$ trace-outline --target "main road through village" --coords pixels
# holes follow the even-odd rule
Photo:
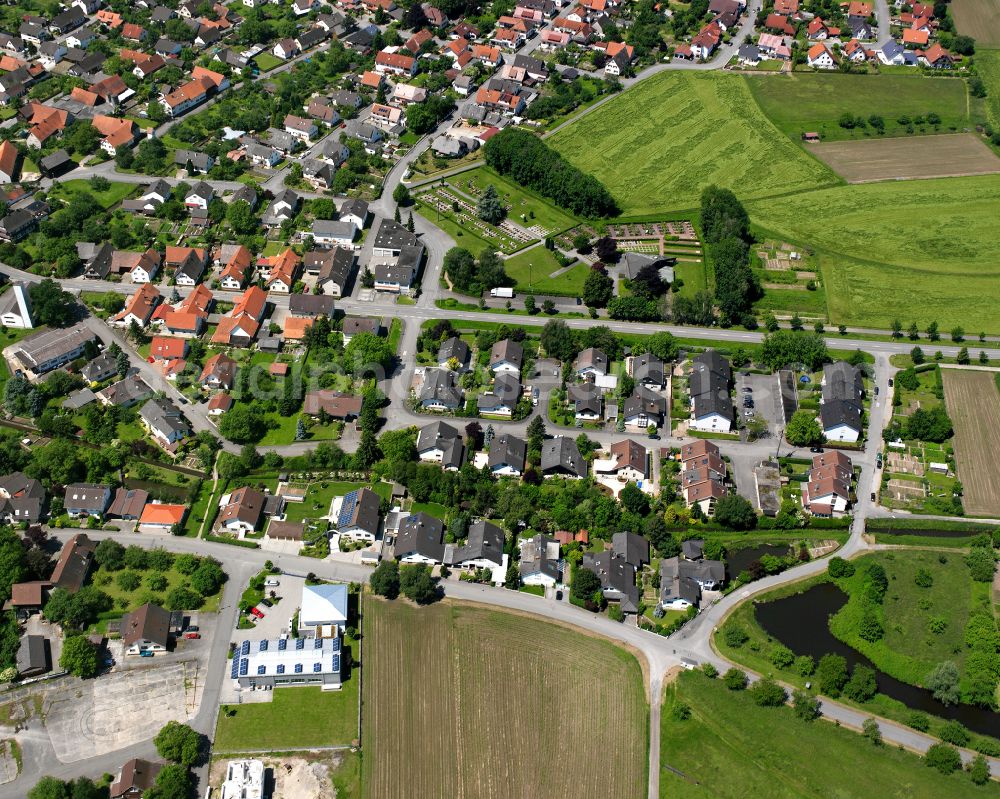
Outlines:
[[[441,582],[445,597],[453,600],[477,602],[583,628],[623,644],[644,660],[650,706],[648,797],[659,797],[661,761],[660,742],[660,702],[666,674],[686,661],[711,662],[722,671],[731,665],[713,649],[710,637],[734,607],[762,592],[825,570],[826,559],[818,559],[745,586],[711,605],[673,636],[663,637],[628,624],[619,624],[561,601],[449,579]],[[445,295],[440,275],[445,252],[456,243],[443,231],[421,216],[413,219],[428,252],[428,264],[422,282],[422,293],[414,306],[346,297],[337,303],[344,312],[402,320],[403,331],[398,350],[400,367],[381,382],[389,401],[385,414],[387,430],[425,423],[428,417],[411,412],[406,404],[413,375],[419,326],[426,320],[485,321],[536,327],[545,323],[544,318],[493,312],[441,311],[434,302]],[[207,664],[208,681],[192,725],[207,736],[214,732],[231,634],[236,627],[241,588],[269,557],[283,572],[302,575],[310,572],[330,580],[366,582],[371,572],[368,567],[240,548],[198,539],[127,536],[146,548],[166,544],[170,550],[217,557],[229,575]],[[151,741],[87,759],[62,764],[57,758],[44,727],[36,720],[17,736],[23,748],[23,768],[19,779],[0,787],[0,799],[20,799],[42,774],[65,778],[115,772],[129,757],[156,755]],[[853,456],[861,471],[849,541],[836,554],[849,558],[870,548],[864,539],[865,518],[886,514],[869,501],[869,491],[879,483],[874,460],[889,415],[886,403],[875,401],[870,412],[865,451]],[[84,320],[107,342],[114,339],[130,357],[135,368],[152,387],[181,402],[195,430],[216,431],[203,405],[193,405],[181,398],[174,385],[142,359],[120,334],[92,315]],[[763,339],[758,332],[599,320],[617,333],[649,333],[664,330],[690,339],[751,344]],[[858,347],[875,357],[875,381],[884,396],[893,370],[888,357],[910,351],[907,342],[831,337],[827,344],[838,349]],[[447,120],[408,152],[387,175],[380,198],[372,203],[373,225],[395,213],[392,193],[433,138],[452,124]],[[761,0],[751,0],[747,21],[714,61],[706,64],[679,62],[657,64],[622,82],[625,90],[653,74],[669,69],[719,69],[751,31]],[[885,740],[918,751],[926,750],[933,739],[891,721],[879,721]],[[821,712],[827,718],[859,729],[867,714],[824,698]],[[761,460],[776,443],[765,439],[752,444],[724,444],[727,456]],[[132,292],[136,286],[78,279],[61,280],[66,290]],[[107,166],[77,168],[66,178],[85,178],[98,174],[113,179],[135,180]],[[288,456],[307,452],[314,444],[301,442],[284,446],[260,448]],[[38,276],[0,264],[0,270],[13,280],[38,281]],[[523,433],[529,420],[512,423],[492,423],[500,430]],[[597,324],[590,319],[568,318],[565,323],[576,330]],[[607,444],[616,434],[587,432],[589,436]],[[269,297],[278,308],[287,308],[288,296]],[[269,190],[282,187],[283,173],[267,182]],[[92,538],[125,537],[120,533],[92,532]],[[226,182],[210,181],[221,194],[232,187]],[[958,346],[940,346],[943,355],[955,356]],[[677,446],[685,440],[670,438],[662,446]],[[991,359],[1000,358],[1000,350],[986,349]],[[881,31],[885,4],[878,1]],[[992,761],[993,773],[1000,776],[1000,763]],[[544,413],[544,395],[534,413]],[[66,537],[65,531],[52,531],[53,535]],[[366,248],[359,254],[364,264]]]

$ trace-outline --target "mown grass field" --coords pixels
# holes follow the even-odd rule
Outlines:
[[[949,78],[927,78],[916,75],[893,75],[829,74],[803,72],[774,76],[747,76],[746,80],[754,99],[771,122],[793,140],[799,141],[803,132],[819,132],[823,140],[879,138],[871,127],[848,129],[840,127],[839,121],[844,112],[866,120],[873,115],[883,116],[887,136],[905,135],[905,127],[896,121],[904,115],[912,119],[934,112],[942,118],[937,132],[948,132],[952,126],[960,130],[971,125],[965,82]],[[913,126],[916,132],[935,133],[934,125]]]
[[[526,189],[501,176],[491,169],[485,166],[455,175],[446,180],[449,185],[471,198],[477,198],[491,184],[495,187],[504,206],[508,208],[508,217],[511,221],[526,227],[537,225],[547,229],[551,233],[560,232],[576,225],[577,221],[573,216]]]
[[[980,54],[980,48],[991,47],[1000,47],[1000,0],[954,0],[950,7],[951,14],[958,32],[975,38],[977,46],[976,60],[978,65]]]
[[[515,289],[519,292],[530,292],[540,294],[554,294],[568,296],[580,296],[589,270],[586,264],[578,263],[556,277],[549,276],[562,268],[551,252],[542,246],[537,246],[505,260],[504,267],[507,275],[516,281]]]
[[[849,601],[830,621],[830,629],[836,636],[867,656],[884,672],[911,684],[921,684],[929,672],[941,661],[950,660],[962,668],[965,656],[964,631],[972,604],[973,584],[963,557],[958,553],[944,555],[945,563],[941,562],[942,553],[926,550],[907,550],[879,553],[856,560],[856,575],[841,583],[850,595]],[[890,583],[883,605],[885,637],[874,643],[863,640],[857,632],[863,612],[862,599],[865,567],[871,563],[880,563],[885,569]],[[932,574],[933,584],[929,587],[916,586],[915,575],[920,568]],[[947,625],[942,633],[932,633],[929,628],[931,620],[943,618]]]
[[[968,515],[993,516],[1000,514],[1000,486],[996,481],[995,466],[997,454],[1000,450],[1000,394],[994,373],[951,369],[942,369],[946,405],[955,430],[954,443],[958,474],[963,486],[963,505]]]
[[[1000,50],[978,50],[976,54],[976,66],[978,74],[983,80],[987,88],[987,96],[985,100],[986,116],[994,128],[1000,128]],[[997,16],[998,24],[1000,24],[1000,16]],[[995,3],[1000,4],[1000,0],[994,0]]]
[[[270,749],[274,751],[298,747],[348,745],[357,738],[358,720],[359,670],[355,670],[339,691],[324,692],[318,687],[309,686],[277,688],[273,692],[273,700],[268,703],[251,703],[230,707],[236,714],[228,718],[225,713],[220,713],[213,745],[215,750],[221,752],[236,752],[249,750]]]
[[[712,184],[733,188],[741,198],[760,197],[795,192],[838,183],[838,177],[782,134],[758,108],[742,76],[664,73],[651,77],[546,140],[574,165],[601,180],[617,199],[625,215],[637,215],[696,206],[701,189]]]
[[[1000,316],[996,312],[996,299],[1000,294],[1000,263],[995,259],[997,215],[1000,204],[1000,175],[844,186],[747,203],[752,221],[770,235],[808,244],[817,251],[827,293],[831,321],[888,328],[893,319],[916,320],[922,328],[936,319],[944,330],[959,324],[969,331],[1000,332]]]
[[[647,711],[639,665],[631,655],[605,641],[524,617],[446,602],[426,608],[366,598],[364,622],[366,670],[363,691],[363,744],[362,783],[364,796],[391,799],[398,797],[551,797],[575,795],[583,788],[587,796],[630,799],[646,795]]]
[[[767,797],[771,799],[801,799],[805,797],[836,797],[840,799],[867,799],[874,796],[898,799],[933,799],[944,796],[960,799],[989,795],[993,788],[976,786],[962,773],[945,776],[923,764],[916,755],[888,746],[876,748],[858,733],[820,720],[805,722],[795,717],[791,708],[761,708],[744,692],[728,691],[720,680],[711,680],[697,672],[683,672],[665,693],[661,741],[662,765],[669,765],[685,773],[687,780],[664,768],[661,773],[660,797],[695,799],[742,799],[746,797]],[[676,720],[672,710],[680,702],[692,709],[690,719]]]

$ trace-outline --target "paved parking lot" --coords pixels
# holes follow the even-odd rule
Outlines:
[[[51,703],[46,709],[45,723],[56,756],[63,763],[76,762],[151,739],[168,720],[184,721],[194,715],[198,706],[206,676],[196,660],[159,666],[114,672],[98,680],[75,682],[48,697]]]
[[[735,396],[736,411],[742,418],[747,419],[744,398],[748,396],[752,397],[754,404],[753,410],[767,422],[769,431],[775,437],[784,425],[781,395],[776,375],[746,374],[738,371],[735,381]],[[751,392],[744,391],[745,386],[751,388]]]
[[[304,577],[284,575],[275,575],[280,583],[279,587],[265,587],[265,595],[269,597],[271,591],[275,592],[279,598],[271,609],[263,605],[259,607],[265,615],[263,619],[259,619],[253,629],[237,630],[233,631],[233,640],[258,640],[278,638],[281,634],[289,631],[289,621],[300,604],[302,591],[305,581]]]

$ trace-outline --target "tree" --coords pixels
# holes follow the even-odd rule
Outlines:
[[[935,743],[930,746],[925,754],[924,759],[925,763],[929,766],[936,769],[943,774],[948,775],[961,768],[961,759],[958,751],[953,747],[947,744],[941,743]]]
[[[71,799],[71,796],[68,784],[62,781],[52,777],[44,776],[39,781],[27,794],[28,799]]]
[[[983,754],[977,754],[969,765],[968,769],[970,778],[975,785],[984,785],[989,782],[991,775],[989,764]]]
[[[612,264],[618,263],[620,256],[616,240],[608,236],[598,238],[594,245],[594,250],[601,262]]]
[[[353,336],[345,348],[343,359],[346,371],[357,377],[374,376],[378,379],[385,377],[389,372],[394,362],[395,354],[388,340],[372,333],[365,332]]]
[[[792,697],[793,708],[796,716],[805,721],[811,721],[817,718],[820,714],[820,703],[813,695],[804,690],[799,689],[794,691]]]
[[[704,188],[701,197],[700,222],[705,243],[715,243],[731,237],[749,241],[749,217],[745,209],[731,190],[713,186]]]
[[[571,360],[575,355],[578,349],[576,337],[565,322],[561,320],[549,320],[543,327],[540,337],[540,344],[548,356],[565,362]]]
[[[574,572],[571,583],[570,595],[576,601],[589,607],[599,605],[599,596],[601,592],[601,580],[591,569],[577,567]]]
[[[510,590],[519,590],[521,583],[520,572],[517,564],[512,562],[508,567],[505,576],[504,587]]]
[[[99,566],[109,571],[116,571],[120,569],[124,566],[124,561],[125,547],[116,540],[108,538],[101,541],[94,550],[94,562]]]
[[[970,363],[970,359],[969,352],[967,347],[963,346],[959,351],[956,358],[958,364],[963,365],[967,365]]]
[[[67,327],[77,319],[78,307],[72,295],[62,289],[59,283],[49,278],[45,278],[41,282],[31,285],[28,292],[31,305],[33,318],[36,325],[47,325],[55,327]]]
[[[226,575],[218,561],[206,557],[200,561],[199,565],[189,576],[191,587],[204,596],[211,596],[218,592],[226,580]]]
[[[267,423],[260,409],[256,405],[240,403],[236,405],[220,417],[219,426],[219,432],[226,438],[237,443],[254,443],[259,441],[267,431]]]
[[[719,523],[734,530],[744,530],[753,529],[757,524],[757,516],[751,503],[743,497],[737,494],[730,494],[719,499],[716,504],[714,519]]]
[[[748,683],[748,678],[746,672],[734,667],[732,667],[725,672],[722,679],[727,689],[737,691],[744,690]]]
[[[872,699],[877,691],[876,677],[874,670],[863,665],[857,665],[843,689],[843,695],[855,702],[863,703]]]
[[[255,232],[259,227],[258,221],[249,203],[243,200],[239,200],[228,204],[226,211],[226,219],[233,231],[240,235],[248,235]]]
[[[785,437],[792,446],[814,446],[824,443],[824,434],[817,418],[813,412],[805,409],[801,409],[794,412],[785,429]]]
[[[902,337],[902,322],[898,319],[894,319],[891,324],[891,335],[893,339],[897,339]]]
[[[960,326],[954,326],[951,331],[951,338],[953,342],[958,343],[962,342],[964,339],[964,328]]]
[[[828,654],[820,658],[816,671],[820,692],[834,698],[838,698],[848,679],[848,672],[846,659],[842,656],[834,654]]]
[[[399,567],[396,561],[388,560],[383,560],[374,571],[370,579],[371,588],[375,594],[391,599],[395,599],[399,593],[400,586]]]
[[[926,330],[927,337],[931,341],[937,341],[940,339],[940,335],[938,323],[936,321],[932,321],[928,326]]]
[[[197,732],[187,725],[174,721],[169,721],[154,738],[154,743],[160,756],[167,760],[189,767],[198,761],[201,753],[202,743],[202,738]]]
[[[955,720],[951,720],[942,725],[939,731],[939,737],[944,741],[959,746],[965,746],[969,744],[971,737],[969,731],[959,722]]]
[[[590,269],[583,286],[582,297],[584,304],[591,308],[605,308],[613,295],[615,281],[602,270],[596,269]]]
[[[925,363],[925,356],[922,350],[918,345],[911,349],[910,355],[911,359],[915,365],[919,365]]]
[[[401,183],[400,183],[394,188],[392,196],[394,202],[399,205],[408,205],[411,201],[410,193],[407,187]]]
[[[190,796],[192,788],[191,775],[186,766],[175,764],[169,764],[161,768],[157,775],[154,785],[143,794],[143,799],[186,799]]]
[[[935,699],[946,705],[958,704],[960,698],[959,681],[959,671],[955,663],[948,661],[943,661],[936,666],[925,679],[924,687],[931,691]]]
[[[527,428],[527,436],[529,449],[540,451],[544,441],[546,430],[544,422],[541,416],[536,415],[532,419]]]
[[[786,702],[787,695],[784,689],[775,681],[768,676],[757,681],[750,687],[749,693],[756,705],[763,707],[777,707],[782,705]]]
[[[399,583],[401,592],[409,599],[419,604],[429,604],[439,597],[439,593],[435,581],[428,566],[421,564],[403,565],[399,570]]]
[[[67,638],[64,642],[59,662],[61,668],[76,676],[87,679],[96,677],[99,667],[97,650],[85,636],[78,635]]]
[[[980,582],[992,582],[996,567],[996,562],[991,548],[979,547],[973,547],[965,559],[970,571],[970,575],[973,580]]]
[[[506,213],[495,187],[493,184],[489,184],[486,189],[480,196],[477,203],[477,216],[488,223],[494,225],[498,225],[503,219]]]
[[[874,718],[869,718],[864,720],[862,728],[863,735],[875,746],[881,746],[883,742],[881,730],[877,722]]]

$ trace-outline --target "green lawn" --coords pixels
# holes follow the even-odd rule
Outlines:
[[[214,751],[225,752],[265,749],[280,751],[284,749],[317,746],[348,745],[358,737],[358,705],[360,672],[356,670],[353,676],[343,684],[342,690],[324,692],[318,687],[311,686],[278,688],[273,691],[273,700],[269,703],[234,705],[235,716],[227,717],[223,711],[220,715],[213,744]]]
[[[409,511],[413,514],[423,512],[442,520],[446,519],[449,512],[446,507],[437,503],[429,502],[421,503],[415,501]]]
[[[495,187],[503,203],[508,209],[508,217],[516,223],[526,226],[539,225],[553,233],[569,229],[577,224],[577,220],[568,213],[561,210],[532,192],[501,176],[488,167],[483,167],[461,173],[447,179],[448,184],[470,197],[475,198],[491,184]]]
[[[113,572],[100,567],[91,575],[90,582],[113,599],[114,605],[113,612],[102,614],[102,618],[116,618],[148,602],[163,605],[165,599],[174,588],[185,586],[189,587],[189,578],[172,568],[165,572],[157,572],[150,569],[137,571],[142,580],[141,584],[136,590],[126,591],[118,583],[118,577],[123,573],[131,570],[127,568]],[[205,598],[205,603],[199,610],[211,612],[217,611],[221,592]],[[161,573],[168,580],[165,589],[154,591],[150,587],[149,581]]]
[[[256,56],[254,60],[261,72],[267,72],[284,63],[283,61],[272,54],[268,52],[264,52]]]
[[[136,188],[136,184],[117,182],[112,182],[107,190],[101,191],[95,191],[91,188],[89,179],[71,179],[54,184],[51,194],[65,197],[81,191],[91,193],[104,209],[109,209],[131,195]]]
[[[540,294],[555,294],[567,296],[580,296],[589,270],[585,264],[580,263],[554,278],[549,276],[562,268],[551,251],[541,246],[536,246],[504,261],[504,268],[509,277],[516,281],[516,290],[520,292],[532,292]]]
[[[648,79],[553,135],[547,142],[571,162],[601,180],[614,195],[626,216],[697,207],[700,189],[712,184],[735,188],[741,198],[772,196],[837,184],[840,179],[779,132],[756,105],[744,79],[739,76],[664,72]]]
[[[947,777],[923,764],[916,755],[887,746],[877,748],[857,733],[821,720],[806,722],[796,718],[791,708],[760,708],[746,692],[727,691],[720,679],[712,680],[697,672],[685,672],[666,689],[662,721],[660,797],[695,799],[742,799],[746,797],[767,797],[771,799],[803,799],[807,797],[836,797],[840,799],[867,799],[874,796],[925,799],[945,796],[956,799],[989,795],[993,788],[975,786],[962,772]],[[690,719],[676,720],[672,709],[681,702],[691,709]],[[666,765],[680,770],[684,778],[669,770]]]
[[[269,427],[265,435],[258,444],[265,446],[272,445],[285,445],[294,443],[299,415],[283,416],[277,413],[271,413],[266,415]],[[307,441],[333,441],[339,437],[339,425],[334,422],[325,425],[315,424],[307,431]]]
[[[747,203],[752,222],[777,238],[810,244],[817,251],[832,322],[888,328],[893,319],[916,320],[922,328],[936,319],[944,330],[959,324],[969,331],[1000,332],[1000,316],[996,312],[996,299],[1000,294],[1000,263],[996,258],[996,223],[1000,199],[1000,175],[842,186]]]
[[[986,113],[989,121],[995,129],[1000,129],[1000,50],[982,50],[977,48],[976,59],[976,71],[987,86],[987,97],[985,101]]]
[[[965,659],[964,632],[972,600],[972,584],[967,566],[959,553],[908,550],[873,554],[855,561],[858,570],[853,577],[839,582],[852,598],[831,620],[830,629],[836,636],[867,656],[881,669],[892,676],[912,684],[920,684],[935,665],[945,660],[953,660],[961,669]],[[873,644],[863,640],[857,632],[862,614],[862,583],[865,566],[874,562],[883,565],[889,579],[889,589],[883,605],[885,637]],[[928,588],[918,587],[913,580],[918,569],[924,569],[931,573],[934,583]],[[948,626],[940,634],[929,631],[931,619],[944,618]]]
[[[872,137],[872,128],[847,130],[838,124],[844,112],[866,120],[872,115],[881,115],[885,122],[886,135],[905,135],[905,128],[896,121],[904,115],[912,119],[933,112],[941,117],[940,132],[947,132],[952,126],[959,129],[970,126],[965,81],[948,78],[929,78],[918,75],[873,75],[801,72],[778,76],[748,76],[746,80],[753,96],[766,116],[783,132],[797,142],[805,131],[819,132],[824,140],[862,139]],[[926,132],[936,132],[928,124]]]

